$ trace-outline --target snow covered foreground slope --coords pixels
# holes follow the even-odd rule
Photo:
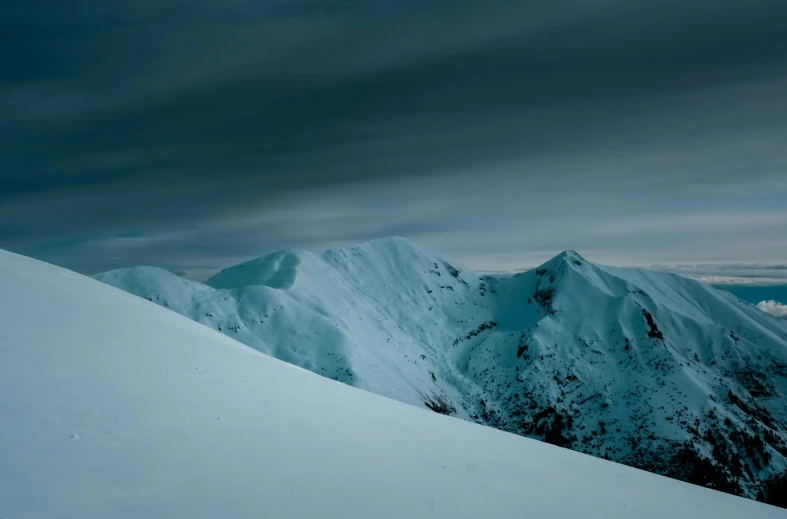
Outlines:
[[[787,448],[787,324],[711,287],[672,274],[597,266],[573,252],[565,252],[535,270],[508,277],[479,276],[403,239],[392,238],[317,254],[301,251],[283,251],[224,270],[202,285],[156,268],[129,269],[102,274],[97,278],[175,310],[258,350],[327,377],[405,402],[698,484],[775,503],[784,495]]]
[[[488,428],[421,410],[322,378],[263,355],[196,323],[115,289],[63,269],[0,251],[0,467],[0,516],[10,518],[170,518],[174,517],[379,518],[422,517],[655,518],[668,517],[765,518],[785,516],[777,508],[686,484]]]

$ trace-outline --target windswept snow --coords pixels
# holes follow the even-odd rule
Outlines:
[[[103,284],[59,268],[0,251],[0,315],[4,316],[0,342],[0,518],[167,518],[176,517],[387,518],[533,517],[544,518],[783,518],[783,511],[766,505],[697,487],[406,405],[317,376],[261,354],[203,326]]]
[[[753,498],[772,499],[767,482],[783,473],[787,467],[787,323],[706,285],[673,274],[595,265],[573,251],[564,252],[536,269],[513,276],[481,276],[397,237],[317,254],[301,251],[283,251],[224,270],[202,285],[150,267],[115,271],[97,276],[101,280],[176,311],[260,351],[329,378],[394,399],[685,480]]]

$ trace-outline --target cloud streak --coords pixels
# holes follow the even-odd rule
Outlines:
[[[695,279],[711,285],[734,285],[757,286],[762,287],[787,285],[787,264],[777,263],[767,264],[745,263],[728,263],[724,264],[693,264],[671,265],[650,265],[651,269],[671,272]]]
[[[98,3],[13,0],[0,14],[4,71],[0,79],[0,246],[90,273],[130,263],[156,263],[178,270],[217,268],[239,259],[290,246],[318,248],[386,234],[404,234],[488,270],[516,268],[570,247],[609,262],[702,261],[773,260],[787,253],[775,238],[787,230],[784,210],[787,125],[787,36],[779,22],[787,16],[787,5],[778,0],[677,2],[560,0],[554,3],[441,1],[262,2],[201,0],[185,6],[173,0]]]

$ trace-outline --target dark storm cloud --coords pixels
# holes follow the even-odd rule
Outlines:
[[[564,0],[556,2],[376,1],[154,1],[10,1],[0,11],[0,245],[88,271],[129,262],[155,262],[178,268],[218,266],[220,259],[254,254],[268,246],[313,245],[394,233],[417,236],[456,231],[495,223],[495,215],[461,219],[468,206],[445,210],[441,216],[419,206],[433,203],[405,193],[400,209],[383,212],[353,211],[328,226],[317,209],[313,219],[244,223],[252,213],[263,216],[286,201],[315,200],[337,189],[385,191],[392,182],[416,184],[426,178],[451,178],[455,184],[483,175],[492,183],[524,190],[550,189],[543,179],[548,175],[572,195],[631,186],[631,174],[653,175],[637,189],[689,191],[738,180],[743,173],[765,185],[784,177],[785,152],[775,144],[787,136],[787,30],[787,3],[778,0],[677,2]],[[750,170],[731,169],[724,152],[745,138],[756,142],[735,156],[752,155]],[[660,170],[658,154],[686,154]],[[479,205],[494,205],[497,198],[477,192]],[[529,164],[511,175],[510,163]],[[133,232],[149,238],[123,238]],[[133,255],[122,244],[135,243]]]

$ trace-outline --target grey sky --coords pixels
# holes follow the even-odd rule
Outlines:
[[[781,0],[665,0],[453,1],[169,0],[99,1],[5,0],[0,13],[0,246],[88,273],[134,264],[154,264],[198,274],[284,247],[324,248],[385,235],[402,235],[438,249],[480,270],[509,270],[535,264],[570,247],[597,261],[621,264],[730,262],[783,263],[787,255],[787,35],[787,4]]]

